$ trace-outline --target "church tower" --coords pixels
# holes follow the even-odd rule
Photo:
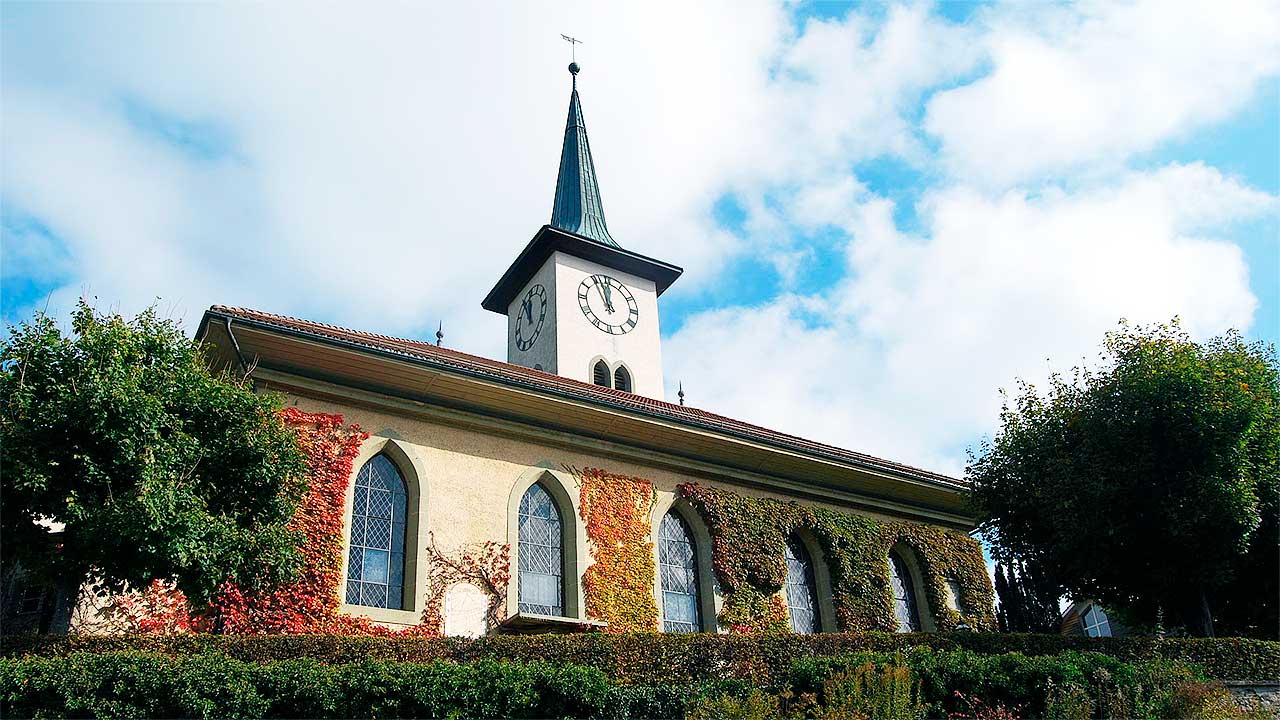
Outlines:
[[[657,299],[681,275],[681,268],[623,249],[610,234],[605,218],[576,83],[579,67],[575,61],[569,67],[573,83],[550,225],[543,225],[483,301],[483,308],[508,316],[508,362],[657,399],[664,398]]]

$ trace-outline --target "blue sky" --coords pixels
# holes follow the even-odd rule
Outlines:
[[[480,7],[5,3],[3,8],[0,304],[11,323],[46,305],[63,317],[81,293],[128,313],[154,303],[192,327],[211,303],[239,305],[404,336],[430,337],[441,320],[450,346],[501,359],[505,324],[478,302],[549,213],[568,91],[563,32],[582,38],[580,87],[610,230],[623,246],[685,267],[685,275],[662,299],[667,394],[682,380],[691,404],[768,426],[948,472],[962,472],[965,449],[993,430],[1002,388],[1089,360],[1116,321],[1155,322],[1176,316],[1199,338],[1239,327],[1250,338],[1280,342],[1280,8],[1243,1],[1226,5],[1153,3],[726,3]]]

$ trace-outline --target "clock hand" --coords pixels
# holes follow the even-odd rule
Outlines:
[[[593,275],[592,278],[594,284],[597,290],[599,295],[606,304],[606,310],[609,310],[609,303],[605,293],[606,284],[602,283],[599,275]]]
[[[532,312],[532,304],[531,299],[526,299],[524,303],[524,308],[525,314],[529,323],[533,323]]]
[[[608,283],[603,284],[604,293],[603,297],[606,306],[606,310],[610,313],[615,312],[611,300],[612,285]]]

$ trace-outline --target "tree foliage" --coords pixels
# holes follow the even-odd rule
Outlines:
[[[170,579],[197,604],[207,603],[226,580],[247,587],[276,584],[296,574],[299,535],[287,527],[305,487],[305,463],[295,432],[282,424],[278,399],[254,393],[243,378],[211,373],[195,343],[173,321],[161,319],[152,308],[131,319],[96,312],[82,301],[72,316],[72,333],[66,334],[44,313],[13,328],[0,343],[0,438],[4,451],[3,498],[0,515],[4,560],[48,579],[77,582],[88,573],[111,589],[145,586],[157,577]]]
[[[1062,590],[1055,585],[1035,566],[1014,561],[996,564],[994,585],[998,600],[997,617],[999,628],[1002,632],[1056,633],[1059,629],[1059,617],[1058,600]]]
[[[1024,382],[1002,411],[1000,432],[976,453],[967,470],[984,529],[999,556],[1022,558],[1047,571],[1071,596],[1093,598],[1150,624],[1160,608],[1168,620],[1213,635],[1213,609],[1226,632],[1275,636],[1277,624],[1277,568],[1278,457],[1280,453],[1280,393],[1275,348],[1246,342],[1234,331],[1200,344],[1193,341],[1176,323],[1137,328],[1125,324],[1106,336],[1099,369],[1076,368],[1069,377],[1053,375],[1045,394]]]

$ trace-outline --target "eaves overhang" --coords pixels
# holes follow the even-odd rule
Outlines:
[[[659,296],[683,273],[682,268],[615,246],[609,246],[595,240],[548,225],[543,225],[481,303],[484,309],[505,315],[510,303],[531,278],[554,252],[559,251],[652,281]]]
[[[607,435],[616,442],[695,454],[710,463],[719,463],[795,482],[838,487],[900,503],[917,503],[954,527],[973,526],[965,500],[966,485],[957,479],[789,437],[769,438],[743,424],[743,431],[724,426],[725,418],[686,408],[632,396],[644,403],[622,403],[597,395],[605,390],[591,386],[577,389],[578,382],[430,346],[414,352],[369,344],[395,339],[368,335],[369,341],[354,341],[330,334],[331,326],[314,324],[318,330],[290,326],[263,317],[254,311],[215,307],[204,315],[196,337],[208,338],[211,331],[229,341],[219,345],[225,360],[417,401],[505,418],[589,437]],[[526,373],[533,379],[523,379],[467,366],[449,355]],[[708,416],[709,420],[672,415],[677,410]]]

